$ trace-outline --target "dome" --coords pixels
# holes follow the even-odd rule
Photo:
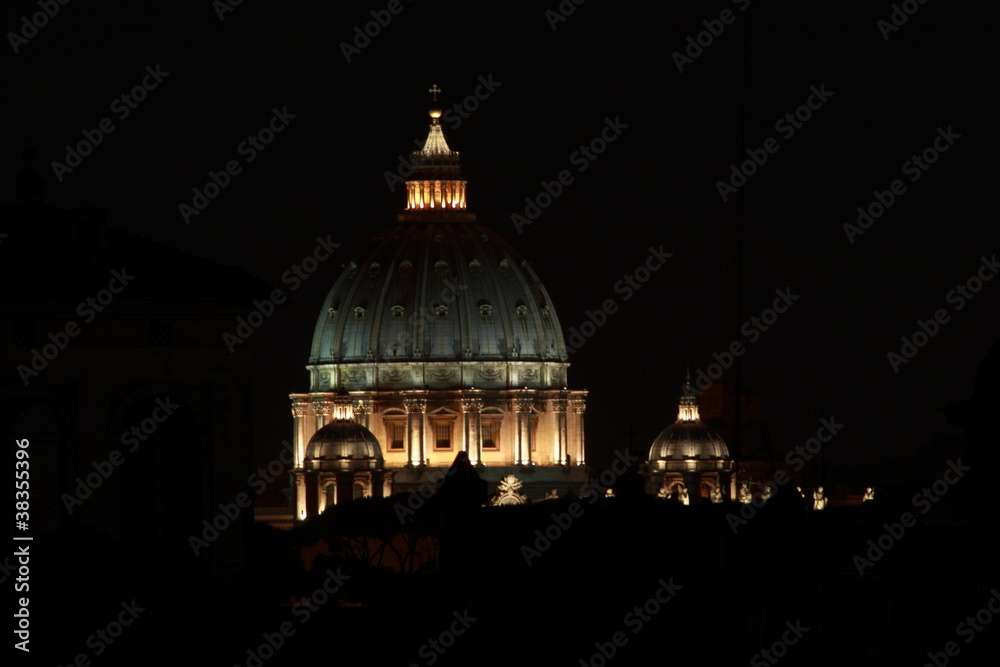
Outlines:
[[[702,423],[698,409],[697,394],[688,377],[683,385],[678,408],[678,416],[676,422],[662,431],[655,439],[650,450],[649,461],[680,461],[696,459],[729,459],[729,451],[725,443],[717,434]]]
[[[316,431],[306,446],[306,467],[311,469],[351,467],[376,468],[381,467],[383,460],[381,448],[377,439],[368,429],[352,420],[337,418]]]
[[[350,262],[327,295],[314,332],[310,363],[346,363],[502,360],[566,362],[567,353],[559,322],[546,290],[528,263],[496,233],[476,223],[439,221],[401,222],[374,240],[360,260]]]
[[[699,420],[690,422],[678,422],[663,430],[654,441],[650,451],[649,460],[723,459],[729,459],[728,448],[722,439]]]
[[[421,149],[411,154],[412,174],[406,179],[407,202],[395,225],[373,240],[367,249],[345,267],[327,295],[315,326],[309,363],[315,391],[446,388],[563,388],[566,384],[567,351],[557,316],[545,289],[528,262],[496,233],[476,222],[475,215],[467,210],[466,189],[458,154],[447,145],[438,116],[432,111],[428,137]]]

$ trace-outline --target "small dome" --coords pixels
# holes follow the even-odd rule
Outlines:
[[[649,457],[649,461],[664,460],[717,459],[729,459],[728,448],[723,440],[701,422],[701,421],[680,421],[663,430],[652,443]]]
[[[324,464],[358,463],[365,467],[381,467],[384,458],[378,440],[367,428],[349,419],[339,419],[332,421],[317,431],[310,440],[306,448],[306,467],[319,468],[330,467]]]
[[[697,393],[692,385],[688,376],[681,390],[681,395],[678,406],[678,414],[676,422],[662,431],[653,442],[650,450],[649,461],[680,461],[696,459],[729,459],[728,449],[724,441],[701,421],[698,408]]]

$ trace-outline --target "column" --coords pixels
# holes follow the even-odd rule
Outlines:
[[[733,500],[732,487],[732,477],[731,473],[727,471],[719,472],[719,481],[723,497],[725,501],[729,501]]]
[[[367,429],[371,430],[370,421],[370,416],[372,409],[372,401],[368,399],[355,399],[353,402],[353,410],[354,420],[359,424],[363,426]]]
[[[470,462],[474,465],[481,463],[482,444],[481,425],[481,411],[483,404],[483,399],[476,397],[463,397],[461,402],[464,415],[464,429],[463,450],[468,454]]]
[[[567,426],[566,413],[568,406],[568,401],[565,399],[556,399],[552,401],[552,410],[556,419],[556,436],[553,455],[557,465],[568,465],[567,438]]]
[[[329,420],[333,407],[333,404],[327,400],[314,400],[312,403],[316,420],[316,429],[317,431],[326,425]]]
[[[303,472],[296,472],[295,476],[296,488],[295,520],[301,520],[307,518],[306,505],[307,501],[305,479]]]
[[[293,399],[292,403],[293,425],[294,468],[302,468],[305,455],[304,449],[306,444],[303,431],[304,421],[304,417],[308,414],[309,405],[308,401],[300,399]]]
[[[404,402],[404,408],[407,414],[407,446],[409,465],[416,466],[425,466],[426,455],[425,442],[425,428],[426,398],[406,398]]]
[[[534,464],[531,458],[531,417],[534,401],[532,397],[520,392],[515,401],[515,405],[517,421],[517,427],[515,453],[515,464],[529,466]]]
[[[586,408],[584,399],[572,399],[572,406],[576,416],[575,420],[578,437],[576,445],[575,459],[576,465],[585,465],[584,419],[584,415]]]
[[[325,479],[321,475],[317,475],[316,481],[318,494],[317,501],[317,514],[322,514],[326,508],[327,495],[324,486]]]

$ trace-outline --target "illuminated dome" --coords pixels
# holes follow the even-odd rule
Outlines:
[[[352,469],[381,467],[383,460],[381,448],[377,439],[368,429],[352,420],[346,419],[335,419],[316,431],[306,446],[306,469],[342,468],[346,466]]]
[[[652,443],[648,461],[644,466],[647,492],[662,498],[673,497],[683,504],[704,502],[719,503],[734,499],[733,478],[734,463],[730,458],[728,448],[723,440],[703,423],[700,418],[696,392],[688,375],[682,388],[676,422],[662,431]]]
[[[698,413],[697,397],[694,389],[688,380],[683,387],[677,421],[662,431],[656,438],[650,448],[649,461],[672,461],[696,459],[729,459],[728,449],[724,441],[715,433],[703,424]]]
[[[379,498],[406,491],[419,491],[439,481],[456,460],[466,460],[486,483],[501,490],[517,483],[519,500],[546,498],[555,488],[565,493],[582,487],[588,479],[584,431],[587,390],[569,389],[567,350],[558,318],[546,290],[529,263],[497,233],[478,223],[469,208],[458,152],[450,149],[441,126],[438,106],[431,110],[426,141],[386,181],[406,184],[406,204],[394,223],[355,256],[343,256],[344,268],[326,296],[315,325],[307,369],[310,376],[308,393],[290,393],[295,453],[295,516],[301,521],[324,511],[327,506],[360,497]]]
[[[690,423],[677,423],[667,428],[658,435],[653,444],[650,451],[650,460],[721,459],[729,459],[728,449],[724,441],[699,421]]]
[[[475,222],[475,215],[466,210],[465,187],[457,152],[449,149],[438,119],[432,111],[430,131],[422,149],[412,154],[413,172],[407,181],[407,206],[395,225],[373,239],[367,249],[348,262],[325,299],[314,332],[310,357],[314,391],[364,390],[378,388],[384,370],[396,387],[403,372],[411,373],[403,383],[419,389],[428,386],[467,388],[489,385],[499,376],[476,377],[472,367],[455,370],[455,362],[492,362],[501,365],[486,372],[503,374],[503,385],[538,388],[563,388],[568,356],[560,325],[547,292],[528,262],[496,233]],[[450,362],[449,371],[433,368],[435,362]],[[422,363],[420,367],[396,365]]]
[[[465,359],[566,361],[567,355],[559,323],[545,289],[530,266],[495,233],[477,224],[440,222],[400,223],[375,240],[360,261],[350,263],[331,289],[316,326],[310,362],[428,361]]]

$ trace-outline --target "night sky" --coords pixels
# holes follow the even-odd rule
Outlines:
[[[387,3],[243,3],[220,14],[222,2],[69,2],[15,52],[10,35],[38,5],[21,0],[5,3],[0,177],[9,184],[22,166],[21,149],[33,146],[51,205],[107,207],[111,224],[282,286],[281,275],[328,235],[342,246],[252,337],[262,387],[253,398],[258,459],[271,459],[291,430],[287,393],[308,390],[305,366],[318,309],[340,270],[404,208],[402,186],[391,192],[384,175],[426,135],[430,84],[440,85],[445,110],[474,94],[482,76],[497,86],[466,118],[443,123],[451,147],[461,152],[472,212],[521,251],[544,281],[566,333],[610,297],[619,308],[571,358],[570,387],[589,390],[586,442],[597,470],[630,438],[642,449],[674,418],[684,368],[703,369],[736,339],[744,342],[743,387],[760,395],[777,456],[816,433],[820,417],[834,416],[845,427],[827,450],[828,462],[887,475],[939,470],[960,435],[936,409],[971,397],[978,366],[1000,333],[1000,280],[988,281],[961,309],[951,292],[1000,251],[994,194],[997,176],[994,87],[996,6],[904,3],[915,13],[890,31],[891,3],[781,3],[766,2],[617,3],[589,0],[555,21],[556,0],[538,3],[405,2],[367,46],[345,56],[342,46]],[[232,159],[242,168],[202,212],[185,221],[178,208]],[[520,234],[510,219],[565,169],[574,181]],[[918,353],[895,372],[887,357],[941,308],[948,319]],[[771,305],[779,288],[800,297],[756,342],[739,334],[741,325]],[[843,228],[897,179],[905,190],[867,230],[851,239]],[[614,285],[661,246],[673,256],[626,300]],[[71,173],[52,168],[106,117],[114,127]],[[240,144],[270,121],[275,110],[288,110],[287,126],[250,161]],[[768,158],[725,202],[716,184],[747,158],[746,149]],[[621,134],[590,162],[572,154],[598,136],[609,119],[621,123]],[[147,77],[147,67],[162,78],[132,110],[119,99]],[[923,171],[905,163],[947,135],[947,150]],[[809,100],[814,90],[826,91],[798,128],[779,122]],[[742,311],[736,308],[736,229],[742,217]],[[700,56],[687,41],[704,32]]]

